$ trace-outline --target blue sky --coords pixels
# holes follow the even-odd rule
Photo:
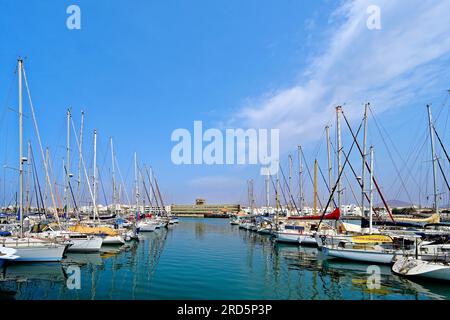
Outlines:
[[[80,109],[86,111],[86,158],[91,158],[92,129],[97,128],[99,135],[99,163],[106,181],[109,169],[108,138],[113,136],[122,173],[131,184],[133,151],[137,151],[140,161],[154,167],[167,202],[190,203],[197,197],[204,197],[209,201],[246,202],[246,179],[255,178],[257,199],[261,199],[263,185],[258,166],[174,166],[169,156],[174,143],[170,141],[172,130],[179,128],[192,129],[194,120],[202,120],[205,127],[280,128],[283,166],[288,152],[295,153],[297,144],[303,144],[310,167],[320,145],[320,164],[325,168],[323,128],[327,123],[334,125],[333,105],[345,104],[344,110],[354,125],[362,118],[362,104],[368,100],[372,103],[377,118],[387,130],[399,153],[408,158],[410,147],[416,148],[426,129],[426,103],[433,103],[436,113],[443,112],[437,124],[445,141],[450,141],[449,129],[445,127],[449,106],[443,105],[449,85],[450,33],[447,14],[450,10],[449,2],[421,1],[145,1],[18,1],[0,0],[0,27],[2,31],[0,46],[0,161],[14,166],[16,162],[17,115],[7,107],[17,108],[16,78],[13,73],[17,56],[26,56],[25,66],[45,145],[51,148],[56,178],[60,175],[65,139],[65,110],[70,105],[78,125]],[[377,171],[389,198],[408,199],[404,191],[397,195],[398,179],[388,153],[373,124],[369,123],[369,143],[376,146]],[[368,30],[365,23],[368,16],[366,9],[371,3],[381,7],[382,30]],[[66,8],[72,4],[80,5],[81,13],[81,30],[68,30]],[[422,180],[430,183],[427,163],[421,166]],[[420,154],[421,163],[430,158],[427,144]],[[413,198],[417,201],[418,188],[407,183]],[[32,138],[32,123],[27,118],[25,132]],[[394,153],[398,168],[403,164]],[[10,172],[6,182],[15,181]],[[361,166],[355,157],[355,166],[359,171]],[[424,197],[431,192],[427,190],[420,190]]]

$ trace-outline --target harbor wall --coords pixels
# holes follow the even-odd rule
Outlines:
[[[197,199],[195,204],[190,205],[182,204],[172,204],[170,209],[172,214],[179,216],[194,217],[227,217],[231,214],[236,214],[241,210],[241,206],[238,204],[206,204],[205,199]]]

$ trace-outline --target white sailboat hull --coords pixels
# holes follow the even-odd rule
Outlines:
[[[41,262],[39,261],[46,262],[61,261],[67,245],[55,245],[53,246],[41,246],[19,247],[13,249],[16,249],[16,255],[19,257],[13,261],[19,262]]]
[[[397,274],[407,276],[412,276],[423,277],[432,279],[450,281],[450,266],[443,263],[438,263],[432,262],[409,258],[399,258],[393,266],[392,271]]]
[[[290,232],[277,232],[275,233],[276,239],[276,241],[281,242],[288,243],[292,243],[299,244],[300,242],[299,240],[301,235],[302,234]]]
[[[48,231],[35,234],[38,239],[62,239],[71,245],[67,248],[67,252],[98,252],[100,249],[103,241],[102,237],[86,234],[75,232],[65,231],[61,231]]]
[[[70,252],[96,252],[100,251],[101,245],[102,247],[103,239],[100,237],[89,237],[86,239],[69,239],[72,244],[68,249],[67,251]]]
[[[29,238],[12,238],[8,239],[4,239],[0,244],[3,247],[15,249],[18,257],[15,261],[22,262],[37,262],[41,261],[46,262],[61,261],[68,245],[69,244],[64,243],[50,242],[42,240]]]
[[[313,235],[303,235],[299,237],[299,242],[302,246],[303,245],[317,246],[317,242]]]
[[[120,245],[125,244],[125,241],[122,236],[118,235],[120,236],[105,236],[102,241],[102,244],[105,245]]]
[[[152,223],[138,223],[138,227],[140,232],[152,232],[156,230],[156,224]]]
[[[380,252],[369,250],[358,250],[342,248],[335,249],[324,246],[321,251],[327,256],[343,259],[349,260],[358,261],[369,263],[382,264],[392,264],[395,254],[391,253]]]
[[[51,262],[53,261],[57,262],[62,260],[65,251],[66,245],[58,245],[56,246],[52,246],[48,247],[46,246],[42,247],[22,248],[17,248],[17,255],[20,257],[14,261],[28,262],[45,261]]]

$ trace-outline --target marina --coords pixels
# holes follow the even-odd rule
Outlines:
[[[371,290],[367,288],[368,265],[350,262],[326,260],[316,248],[278,244],[268,236],[244,230],[229,224],[228,219],[181,218],[179,224],[172,229],[145,234],[142,241],[115,248],[106,248],[98,253],[86,254],[68,253],[61,263],[31,264],[13,264],[4,267],[1,275],[0,290],[3,299],[195,299],[312,299],[320,300],[335,299],[377,299],[438,300],[450,298],[450,288],[433,281],[409,279],[394,274],[388,266],[380,266],[381,288]],[[67,267],[80,266],[81,280],[79,291],[67,289]]]
[[[425,301],[450,300],[450,32],[447,21],[450,3],[413,0],[406,11],[402,1],[380,0],[374,5],[370,0],[255,2],[226,1],[222,3],[167,3],[163,1],[110,1],[106,4],[89,1],[57,5],[30,0],[20,5],[6,0],[0,4],[0,20],[5,30],[0,59],[0,301],[58,300],[62,304],[91,300],[110,300],[113,308],[95,308],[99,311],[162,310],[165,315],[214,317],[227,315],[275,317],[280,310],[303,315],[302,301],[316,300],[315,312],[364,313],[351,308],[355,300],[394,300]],[[352,300],[346,310],[319,307],[323,304]],[[118,301],[145,300],[140,307],[120,307]],[[414,312],[415,306],[394,309]]]
[[[365,104],[363,118],[355,134],[342,106],[335,107],[337,151],[333,154],[337,168],[334,176],[329,127],[325,127],[328,175],[319,180],[319,161],[314,158],[312,174],[301,145],[297,147],[298,177],[293,176],[293,156],[288,154],[288,174],[278,162],[276,174],[267,173],[264,177],[264,206],[257,206],[254,179],[247,180],[248,207],[238,204],[208,204],[204,198],[197,198],[194,205],[167,205],[153,167],[141,162],[136,151],[133,155],[133,182],[128,184],[123,181],[113,139],[109,137],[110,175],[111,183],[110,198],[106,195],[97,158],[98,131],[93,129],[91,177],[86,166],[86,152],[82,148],[84,121],[83,111],[78,131],[69,108],[66,113],[66,154],[62,160],[63,172],[59,192],[49,160],[49,149],[44,153],[23,60],[19,58],[17,62],[19,147],[18,192],[15,204],[3,207],[0,242],[0,260],[4,270],[3,286],[23,286],[13,270],[30,270],[30,280],[25,275],[23,281],[31,286],[41,278],[60,280],[47,282],[50,299],[72,299],[71,290],[76,289],[78,299],[106,299],[107,289],[110,299],[335,299],[333,286],[338,286],[338,295],[346,299],[448,299],[447,295],[428,295],[426,289],[411,293],[397,293],[412,278],[426,278],[433,281],[445,291],[449,288],[450,270],[450,226],[443,218],[448,209],[440,206],[439,180],[448,181],[437,153],[436,139],[441,142],[439,148],[448,155],[432,117],[432,107],[427,104],[429,142],[431,147],[433,194],[432,207],[391,208],[375,176],[374,146],[367,147],[367,130],[371,108],[369,103]],[[40,156],[34,156],[32,143],[28,140],[26,157],[23,150],[24,110],[23,104],[24,84],[34,122],[33,127]],[[366,274],[356,273],[355,278],[339,280],[340,288],[333,277],[333,263],[343,261],[360,271],[366,263]],[[355,204],[344,204],[344,183],[351,189]],[[346,135],[351,139],[346,149],[342,143],[342,121],[347,125]],[[26,285],[11,294],[15,299],[27,298]],[[126,281],[116,289],[115,272],[132,274],[131,281],[120,274],[117,281]],[[361,192],[359,200],[345,170],[350,167],[354,184]],[[308,184],[312,186],[312,206],[308,206],[305,191]],[[290,292],[292,285],[312,288],[297,294]],[[362,161],[362,174],[358,177],[352,164]],[[72,172],[71,161],[78,159],[77,179]],[[172,286],[171,279],[189,284],[186,288]],[[37,181],[40,174],[44,175],[44,198],[42,187]],[[375,193],[381,202],[378,206],[374,204]],[[393,281],[398,287],[382,286]],[[305,183],[304,174],[309,174],[310,183]],[[183,266],[181,270],[170,270],[175,265]],[[288,279],[279,278],[280,273],[288,274]],[[311,296],[318,286],[325,288]],[[355,149],[358,154],[350,160],[350,155]],[[295,179],[298,186],[297,196],[293,184]],[[73,265],[69,261],[88,260]],[[103,194],[103,202],[99,198],[100,187]],[[51,269],[56,275],[44,275]],[[194,272],[203,278],[196,278],[189,272]],[[211,292],[216,283],[223,284]],[[376,270],[377,275],[371,275],[369,270]],[[358,138],[362,128],[362,144]],[[56,263],[46,267],[40,263]],[[51,289],[59,287],[58,295]],[[361,289],[353,288],[359,282]],[[39,160],[43,168],[38,171]],[[76,148],[71,147],[74,139]]]

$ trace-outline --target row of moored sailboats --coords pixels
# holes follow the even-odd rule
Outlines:
[[[79,140],[75,133],[79,158],[79,174],[77,183],[79,188],[83,171],[92,204],[90,213],[83,215],[77,206],[78,199],[74,195],[71,184],[70,161],[70,140],[71,126],[75,132],[75,128],[69,109],[67,113],[67,156],[63,164],[65,176],[64,197],[65,203],[63,215],[57,210],[55,193],[52,186],[57,184],[52,181],[48,155],[48,149],[45,157],[41,141],[34,108],[22,59],[18,59],[17,72],[18,77],[19,133],[19,193],[17,203],[17,214],[20,222],[17,224],[14,216],[1,226],[0,247],[0,265],[6,261],[22,262],[61,261],[64,256],[65,252],[99,252],[103,245],[122,245],[129,241],[139,240],[139,233],[144,232],[152,232],[162,228],[167,228],[179,221],[175,217],[171,217],[165,209],[162,198],[155,178],[146,186],[142,177],[142,169],[137,167],[137,158],[135,153],[135,204],[124,212],[114,212],[113,218],[105,220],[100,218],[97,207],[97,184],[96,145],[97,133],[94,129],[94,158],[92,187],[88,176],[83,157],[82,149],[83,113]],[[28,157],[23,156],[23,86],[25,82],[29,105],[43,166],[46,186],[53,208],[47,208],[46,213],[33,214],[29,213],[29,204],[24,205],[24,171],[25,164],[30,169],[31,143],[28,143]],[[113,174],[113,212],[117,208],[117,194],[114,167],[116,162],[111,138],[112,170]],[[141,192],[143,187],[151,205],[149,210],[146,209]],[[36,195],[36,202],[44,208],[44,201],[40,202]],[[37,167],[33,157],[33,168]],[[138,185],[139,181],[143,181],[143,186]],[[150,192],[154,197],[149,197]],[[32,174],[37,175],[37,171]]]
[[[438,158],[436,154],[434,139],[437,133],[432,120],[431,107],[428,105],[429,127],[432,153],[434,182],[434,213],[427,217],[402,217],[393,215],[378,186],[374,174],[374,147],[367,153],[365,143],[366,139],[367,115],[369,106],[367,103],[362,126],[364,127],[363,148],[359,146],[357,138],[359,130],[354,134],[349,125],[353,140],[350,150],[342,163],[341,152],[337,152],[338,171],[336,181],[331,180],[331,171],[330,150],[328,154],[330,175],[328,183],[329,197],[323,211],[319,213],[317,209],[317,160],[314,169],[314,215],[302,215],[302,162],[301,147],[299,147],[300,196],[298,209],[291,195],[291,177],[289,177],[287,203],[292,209],[290,214],[280,213],[280,200],[281,194],[279,173],[274,184],[276,207],[276,214],[253,214],[254,201],[252,192],[249,192],[250,212],[233,217],[230,223],[242,229],[273,236],[274,241],[299,245],[316,245],[327,259],[341,259],[372,264],[392,264],[392,271],[397,274],[407,276],[417,276],[450,281],[450,225],[440,222],[439,200],[437,182],[437,174]],[[362,212],[366,212],[359,225],[343,221],[340,210],[343,206],[341,192],[342,188],[341,180],[345,167],[348,166],[350,153],[354,146],[358,149],[363,160],[362,177],[356,177],[362,191]],[[373,202],[374,185],[378,192],[392,221],[376,217]],[[342,151],[340,132],[340,117],[345,116],[341,107],[337,107],[337,150]],[[266,207],[269,208],[269,181],[272,177],[266,176]],[[369,174],[369,187],[363,182],[366,170]],[[368,202],[369,210],[365,210],[364,202]],[[334,202],[335,192],[338,199],[337,203]],[[248,190],[254,190],[252,184]],[[326,140],[329,144],[328,132]],[[280,166],[280,171],[284,175]]]

